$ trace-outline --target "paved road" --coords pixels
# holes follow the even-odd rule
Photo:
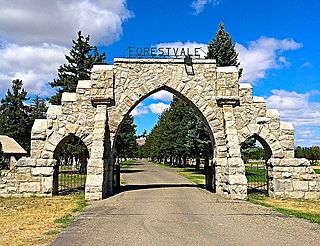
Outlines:
[[[126,191],[105,200],[96,202],[89,207],[81,214],[76,219],[65,231],[61,233],[52,245],[67,246],[88,245],[92,246],[99,245],[145,245],[149,246],[158,245],[237,245],[300,245],[320,245],[320,226],[300,219],[286,217],[267,208],[242,201],[227,200],[219,196],[193,186],[189,181],[175,173],[173,169],[160,168],[146,163],[140,163],[133,170],[125,174],[125,180],[127,184]]]

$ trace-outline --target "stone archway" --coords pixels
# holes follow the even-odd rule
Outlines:
[[[115,110],[112,115],[118,115],[118,121],[117,129],[114,136],[110,136],[112,145],[110,153],[115,154],[115,146],[118,133],[126,116],[145,99],[155,93],[162,90],[167,91],[171,93],[189,105],[200,119],[206,128],[211,141],[213,151],[215,149],[215,145],[214,134],[212,129],[207,119],[195,104],[190,99],[178,92],[171,88],[167,86],[163,86],[147,93],[147,94],[142,96],[125,112],[119,112]],[[208,179],[206,179],[206,186],[208,190],[216,190],[216,180],[214,176],[217,170],[214,170],[215,166],[210,167],[210,162],[206,168],[210,168],[206,174],[206,177],[208,174]],[[211,164],[212,165],[216,164],[213,161]],[[209,170],[212,172],[209,175]],[[122,110],[120,107],[118,110]],[[214,159],[214,153],[212,153]]]
[[[50,106],[47,113],[47,119],[35,121],[32,131],[31,158],[21,158],[13,169],[9,172],[0,194],[11,195],[52,195],[52,175],[55,162],[52,155],[56,145],[71,132],[81,138],[89,148],[90,154],[86,187],[86,199],[91,200],[100,199],[112,194],[113,172],[113,163],[112,146],[119,127],[124,116],[144,97],[151,93],[164,88],[181,96],[188,101],[201,114],[212,134],[215,145],[214,152],[214,160],[216,168],[216,192],[226,197],[242,199],[247,198],[247,182],[240,150],[240,143],[248,136],[256,134],[266,141],[272,151],[272,155],[269,161],[272,168],[272,179],[269,192],[271,196],[282,197],[315,198],[320,197],[320,180],[313,171],[308,160],[294,158],[294,130],[291,124],[280,122],[280,116],[278,110],[267,110],[264,98],[252,96],[252,87],[248,84],[239,84],[237,67],[217,67],[214,60],[196,59],[189,63],[185,63],[183,59],[137,59],[115,58],[113,65],[94,65],[91,71],[91,80],[79,81],[75,93],[63,93],[61,106]],[[19,177],[20,173],[26,173],[30,176],[27,180]],[[14,184],[17,188],[13,191],[9,188]]]

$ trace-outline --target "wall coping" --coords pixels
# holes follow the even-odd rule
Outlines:
[[[183,64],[185,63],[183,58],[168,58],[164,59],[160,58],[157,59],[153,58],[114,58],[114,64],[119,63],[168,63],[173,64],[171,63],[178,64]],[[216,60],[214,59],[193,59],[192,62],[194,64],[216,64]]]

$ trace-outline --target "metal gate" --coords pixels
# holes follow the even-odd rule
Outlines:
[[[87,165],[83,163],[81,165],[80,163],[74,164],[70,164],[58,165],[54,179],[55,184],[54,185],[54,194],[65,195],[63,194],[68,194],[76,192],[83,192],[85,188],[86,176],[87,171],[86,168]]]
[[[246,163],[245,166],[246,177],[247,179],[248,193],[267,193],[268,191],[268,171],[265,162],[254,162],[250,163]]]

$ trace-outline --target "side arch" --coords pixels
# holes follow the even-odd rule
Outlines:
[[[249,124],[238,131],[238,135],[239,141],[240,144],[250,137],[253,137],[261,143],[264,148],[266,152],[266,156],[269,160],[271,157],[276,158],[283,158],[284,156],[283,148],[282,147],[279,140],[276,137],[269,129],[267,126],[256,124]]]
[[[63,146],[66,141],[72,136],[76,136],[76,137],[80,138],[87,148],[89,152],[89,155],[91,155],[92,139],[92,133],[91,133],[84,127],[79,125],[73,124],[68,124],[62,128],[58,131],[54,131],[50,134],[46,140],[45,146],[44,150],[48,153],[50,153],[49,159],[54,159],[54,155],[56,151],[59,146]]]

